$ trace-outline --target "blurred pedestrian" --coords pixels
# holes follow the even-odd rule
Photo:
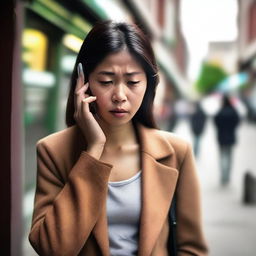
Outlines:
[[[240,120],[239,116],[236,110],[232,104],[229,97],[227,95],[223,95],[223,101],[222,106],[218,113],[215,115],[214,120],[217,130],[217,138],[220,150],[220,158],[221,180],[221,185],[227,185],[230,180],[230,176],[232,165],[232,155],[233,147],[236,142],[236,136],[235,132]]]
[[[207,246],[203,235],[200,202],[200,191],[193,154],[189,144],[179,137],[156,128],[153,113],[153,102],[158,81],[158,71],[153,51],[148,39],[136,25],[106,21],[97,24],[87,35],[78,54],[71,80],[71,85],[66,114],[66,121],[68,128],[44,138],[37,143],[37,184],[32,225],[29,237],[31,244],[39,255],[87,255],[91,256],[102,255],[188,255],[207,256]]]
[[[168,131],[173,132],[177,124],[178,118],[175,107],[174,103],[172,102],[173,103],[169,103],[169,114],[167,128]]]
[[[201,106],[200,102],[196,102],[195,105],[194,111],[191,113],[190,118],[190,124],[191,130],[194,136],[194,153],[196,157],[197,155],[198,157],[201,138],[202,133],[203,133],[207,117]]]

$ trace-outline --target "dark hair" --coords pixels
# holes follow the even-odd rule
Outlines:
[[[232,107],[232,104],[228,95],[224,95],[222,101],[222,107]]]
[[[76,86],[77,74],[77,67],[78,63],[82,63],[85,76],[85,82],[87,82],[90,74],[103,59],[108,55],[126,49],[133,55],[142,66],[146,74],[147,80],[147,88],[141,105],[137,112],[133,118],[133,121],[141,123],[148,127],[156,128],[156,126],[153,115],[153,103],[157,84],[159,80],[158,75],[158,71],[154,53],[148,38],[137,25],[123,22],[104,21],[106,22],[97,23],[86,37],[82,45],[78,54],[71,78],[71,83],[66,110],[66,123],[68,127],[73,125],[76,123],[74,117],[74,91]]]

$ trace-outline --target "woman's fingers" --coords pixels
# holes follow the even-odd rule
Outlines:
[[[81,89],[84,84],[84,80],[80,74],[77,79],[76,85],[75,92],[80,89]]]
[[[81,63],[79,63],[77,67],[77,71],[78,75],[76,87],[75,91],[79,90],[84,84],[84,75],[83,68]]]
[[[88,83],[87,83],[79,89],[75,91],[74,97],[75,97],[74,101],[75,105],[75,110],[80,109],[80,106],[82,101],[85,97],[90,96],[84,93],[87,91],[88,87]]]
[[[83,113],[84,116],[90,112],[89,105],[92,102],[96,100],[96,97],[94,96],[90,96],[84,92],[88,91],[87,90],[89,85],[89,83],[86,83],[85,85],[76,91],[75,92],[75,102],[74,100],[75,106],[75,116],[77,117],[81,115]]]
[[[82,101],[82,111],[85,111],[85,114],[89,112],[90,112],[89,105],[91,103],[96,100],[96,96],[91,96],[84,98]]]
[[[76,91],[75,92],[75,96],[77,97],[81,95],[85,95],[85,93],[88,89],[88,85],[87,84],[89,83],[86,83],[86,84]]]
[[[90,96],[85,98],[82,100],[84,103],[90,103],[96,100],[96,96]]]
[[[79,83],[80,78],[79,80],[78,78],[75,90],[75,95],[79,94],[80,92],[81,91],[86,92],[87,88],[88,90],[89,84],[88,82],[85,84],[80,85],[81,80]]]

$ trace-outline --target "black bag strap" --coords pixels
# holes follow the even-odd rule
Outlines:
[[[174,194],[173,199],[171,205],[171,207],[169,213],[170,230],[169,241],[169,246],[171,254],[169,255],[173,256],[177,256],[177,249],[176,232],[177,221],[176,218],[176,197]]]

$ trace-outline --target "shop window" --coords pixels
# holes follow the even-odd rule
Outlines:
[[[24,48],[23,51],[22,58],[23,62],[27,68],[37,71],[41,71],[45,70],[46,60],[46,56],[48,41],[46,35],[45,35],[40,31],[33,29],[25,29],[23,33],[22,43]]]

